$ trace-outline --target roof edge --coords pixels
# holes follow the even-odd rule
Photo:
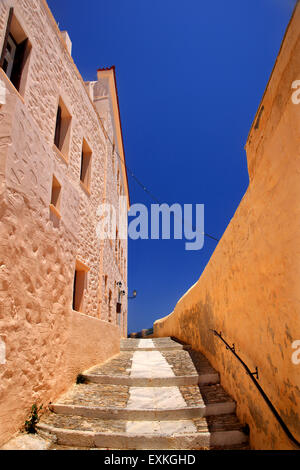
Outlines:
[[[130,195],[129,188],[128,175],[126,161],[124,142],[124,137],[121,119],[120,106],[118,91],[117,84],[116,73],[116,69],[115,65],[113,65],[109,67],[99,68],[98,67],[97,72],[112,72],[113,76],[114,87],[116,104],[117,105],[118,119],[118,123],[120,131],[121,141],[122,151],[122,155],[123,163],[122,161],[126,181],[128,198],[128,205],[130,208]]]
[[[251,134],[259,115],[261,109],[272,78],[276,67],[286,38],[290,27],[295,15],[296,11],[297,8],[300,7],[300,0],[297,0],[290,19],[285,31],[277,56],[270,75],[267,83],[262,97],[253,120],[248,134],[244,148],[246,148],[248,142]]]

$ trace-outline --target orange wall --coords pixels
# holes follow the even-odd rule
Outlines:
[[[235,343],[237,351],[250,368],[259,370],[259,382],[296,438],[300,441],[300,366],[292,363],[292,342],[300,339],[300,131],[300,105],[292,104],[292,82],[300,77],[300,6],[298,6],[289,27],[272,75],[262,102],[263,109],[257,130],[253,126],[246,146],[250,179],[249,187],[227,229],[200,279],[180,300],[171,314],[154,324],[155,336],[175,336],[203,352],[220,373],[222,385],[237,400],[237,412],[241,422],[249,424],[251,447],[258,449],[290,449],[294,448],[277,423],[262,398],[237,360],[212,333],[210,329],[220,331],[229,343]]]

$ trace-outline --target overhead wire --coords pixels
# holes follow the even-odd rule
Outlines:
[[[107,131],[105,132],[106,136],[111,145],[114,152],[117,156],[122,165],[124,165],[125,168],[129,174],[133,179],[142,189],[153,201],[160,205],[162,204],[161,202],[140,180],[129,167],[121,157],[118,152],[115,148],[115,144],[112,141]],[[219,239],[205,232],[203,234],[207,237],[217,242],[221,241]],[[101,120],[104,130],[105,128],[100,116],[99,117],[99,118]]]

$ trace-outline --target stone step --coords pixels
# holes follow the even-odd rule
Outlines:
[[[72,415],[103,419],[148,420],[171,420],[234,413],[236,407],[235,403],[226,393],[220,385],[200,386],[166,387],[133,387],[114,385],[105,385],[90,384],[86,385],[76,385],[49,408],[55,413],[63,415]]]
[[[219,381],[219,373],[212,374],[190,375],[167,377],[137,377],[127,376],[107,375],[87,374],[82,375],[88,383],[105,384],[111,384],[135,387],[153,387],[190,386],[200,384],[202,385],[207,384],[217,384]]]
[[[187,350],[187,351],[191,349],[191,345],[167,345],[159,347],[150,347],[142,346],[138,348],[133,347],[124,345],[125,346],[121,346],[120,350],[121,352],[126,351],[170,351]]]
[[[127,409],[129,408],[120,409],[97,407],[74,405],[61,405],[55,404],[50,406],[51,411],[59,415],[72,416],[80,416],[90,418],[97,418],[107,420],[107,419],[143,421],[167,420],[176,420],[189,419],[197,417],[203,417],[228,413],[235,412],[235,404],[228,402],[228,403],[204,406],[200,407],[173,408],[157,409],[153,408],[144,410],[138,409]]]
[[[66,416],[53,414],[44,417],[37,427],[40,435],[54,438],[58,445],[79,447],[117,449],[153,449],[157,450],[166,449],[209,449],[216,446],[221,447],[239,445],[247,442],[247,437],[234,414],[228,414],[220,416],[203,417],[186,420],[160,421],[141,421],[107,420],[74,416]]]
[[[181,350],[191,350],[191,345],[182,344],[170,338],[159,338],[157,339],[125,339],[121,340],[121,351],[164,351],[172,350],[176,351]]]
[[[100,366],[96,366],[85,372],[84,376],[87,382],[102,384],[114,384],[140,387],[173,386],[178,386],[217,383],[219,382],[219,374],[213,369],[208,361],[200,352],[180,350],[172,351],[161,350],[147,351],[138,350],[136,351],[124,351],[118,356]]]
[[[90,451],[113,450],[118,450],[120,449],[112,448],[108,449],[104,447],[104,448],[99,447],[95,448],[83,447],[75,447],[66,445],[66,446],[58,444],[52,443],[51,442],[47,450],[54,451],[65,451],[76,450],[81,451],[79,450]],[[245,443],[234,445],[230,445],[219,447],[221,446],[212,446],[211,445],[209,449],[208,448],[198,449],[199,450],[229,450],[242,451],[251,450],[246,441]]]
[[[235,402],[228,396],[219,383],[219,375],[200,352],[189,349],[170,338],[155,340],[123,340],[121,353],[105,363],[94,367],[85,372],[83,376],[86,382],[75,386],[55,403],[49,406],[51,413],[44,415],[38,426],[40,436],[53,441],[53,448],[128,449],[214,449],[245,448],[248,444],[248,439],[234,413],[236,408]]]

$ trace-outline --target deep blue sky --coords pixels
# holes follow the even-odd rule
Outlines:
[[[247,162],[244,147],[250,127],[264,91],[295,3],[294,0],[98,0],[49,0],[48,2],[61,30],[67,29],[73,43],[73,57],[84,79],[95,80],[97,68],[115,65],[116,69],[126,157],[128,165],[152,192],[162,201],[168,203],[205,203],[205,231],[220,239],[248,186]],[[129,241],[129,290],[138,290],[137,300],[129,300],[129,332],[152,326],[154,320],[171,312],[177,301],[200,276],[215,249],[216,243],[207,238],[202,251],[184,251],[184,241]],[[151,204],[150,199],[129,176],[131,202]]]

